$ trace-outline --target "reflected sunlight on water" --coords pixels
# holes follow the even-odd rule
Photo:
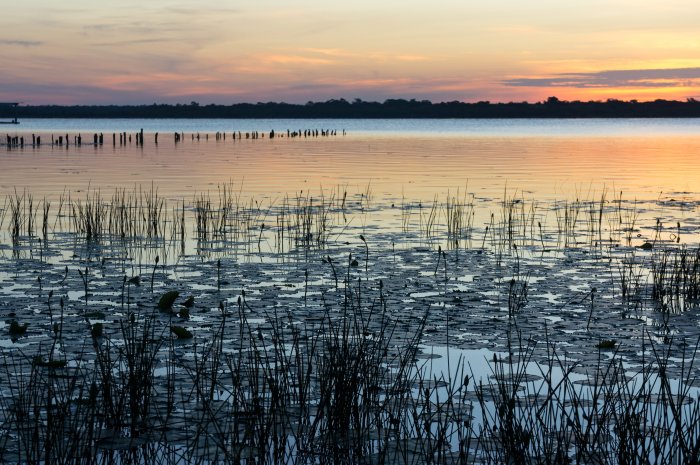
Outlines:
[[[245,194],[275,197],[304,190],[313,192],[343,186],[352,191],[364,191],[369,183],[374,196],[385,200],[400,199],[425,200],[459,188],[473,193],[480,198],[502,198],[504,188],[523,191],[525,196],[539,199],[568,198],[602,191],[624,191],[626,198],[655,199],[662,193],[695,192],[700,176],[696,153],[700,153],[700,136],[594,137],[490,137],[442,135],[425,136],[355,135],[308,139],[267,138],[255,140],[215,140],[213,136],[192,141],[188,135],[176,146],[171,135],[161,134],[159,144],[155,146],[152,134],[147,134],[144,146],[129,145],[113,147],[109,136],[102,147],[90,145],[59,147],[44,143],[41,147],[4,148],[0,185],[2,193],[25,188],[40,196],[57,196],[65,188],[75,191],[91,186],[107,190],[117,187],[155,184],[163,195],[175,198],[190,197],[195,193],[215,189],[218,183],[234,181]]]

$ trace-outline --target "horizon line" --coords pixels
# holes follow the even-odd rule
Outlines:
[[[24,102],[12,102],[19,107],[40,107],[44,106],[67,107],[136,107],[159,106],[184,106],[188,107],[209,106],[261,105],[272,104],[304,107],[308,105],[345,102],[351,105],[364,103],[377,104],[383,104],[402,101],[404,102],[437,105],[443,104],[490,105],[511,105],[564,104],[595,104],[616,103],[639,104],[660,102],[675,103],[700,103],[695,97],[687,97],[683,100],[658,98],[647,100],[631,99],[627,100],[612,98],[593,100],[563,100],[553,95],[544,100],[531,101],[523,100],[498,101],[482,100],[449,100],[435,101],[427,99],[407,98],[387,98],[382,101],[378,100],[365,100],[361,98],[348,99],[341,97],[315,101],[308,101],[304,103],[294,103],[282,101],[269,101],[221,103],[210,102],[202,103],[192,99],[189,103],[182,102],[174,103],[157,102],[147,103],[76,103],[72,104],[40,103],[25,104]],[[6,102],[0,102],[0,106],[4,106]]]

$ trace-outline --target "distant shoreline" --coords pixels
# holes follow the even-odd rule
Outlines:
[[[80,118],[103,119],[116,118],[133,119],[137,118],[156,119],[202,119],[206,118],[239,119],[265,118],[270,119],[522,119],[565,118],[570,119],[609,118],[700,118],[700,101],[693,99],[682,101],[658,100],[647,102],[612,100],[605,101],[573,102],[561,101],[551,96],[547,101],[532,103],[448,102],[434,103],[426,101],[395,99],[378,102],[335,100],[302,104],[277,103],[273,102],[252,104],[246,103],[227,105],[212,104],[203,106],[195,102],[188,104],[117,105],[29,105],[8,109],[0,109],[0,118]]]

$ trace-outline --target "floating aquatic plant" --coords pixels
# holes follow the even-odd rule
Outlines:
[[[602,340],[597,344],[597,348],[603,350],[607,350],[614,349],[616,345],[616,341],[614,340]]]
[[[179,291],[168,291],[161,296],[158,302],[158,308],[163,311],[171,309],[175,301],[179,295]]]
[[[45,360],[42,356],[38,355],[33,358],[33,365],[37,367],[52,368],[52,369],[63,368],[67,366],[67,360],[57,360],[55,359]]]
[[[187,329],[181,326],[171,326],[170,330],[174,334],[175,334],[178,339],[189,339],[193,338],[193,334]]]
[[[14,319],[10,322],[9,329],[9,333],[12,338],[18,338],[23,336],[27,333],[28,323],[20,324]]]

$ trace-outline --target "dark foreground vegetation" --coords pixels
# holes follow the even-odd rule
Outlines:
[[[358,99],[351,101],[343,99],[334,99],[323,102],[309,102],[305,104],[291,104],[278,102],[241,103],[229,105],[213,104],[201,105],[194,101],[188,104],[116,105],[87,105],[65,106],[50,105],[22,106],[15,108],[0,108],[0,117],[19,118],[635,118],[700,117],[700,101],[693,99],[681,101],[658,100],[646,102],[614,100],[598,101],[563,101],[551,96],[547,101],[531,103],[526,102],[492,103],[487,101],[470,103],[456,101],[435,103],[425,100],[388,99],[383,102],[371,102]]]
[[[225,184],[215,194],[200,194],[190,203],[169,204],[156,191],[117,189],[110,198],[94,190],[82,195],[66,193],[53,203],[18,191],[6,198],[0,221],[7,243],[0,242],[0,277],[4,293],[0,309],[0,463],[43,464],[349,464],[516,464],[695,464],[700,453],[700,426],[697,313],[700,294],[700,249],[683,243],[696,226],[656,222],[648,242],[632,245],[649,232],[638,219],[636,203],[625,203],[621,197],[553,204],[554,225],[541,224],[536,207],[507,194],[486,228],[474,228],[472,198],[448,197],[444,204],[401,206],[401,234],[424,245],[403,247],[402,236],[370,228],[353,230],[345,218],[372,209],[371,192],[285,199],[276,208],[242,198]],[[545,303],[538,293],[562,292],[562,303]],[[584,280],[557,287],[573,269]],[[472,340],[472,359],[456,345]],[[188,258],[188,233],[197,246]],[[542,314],[563,320],[545,325]],[[440,235],[446,248],[430,246]],[[466,271],[475,279],[459,281]]]
[[[539,365],[539,376],[527,373],[534,347],[514,335],[511,357],[493,357],[489,383],[478,380],[465,364],[454,367],[460,377],[428,372],[417,358],[425,320],[400,348],[392,340],[397,326],[391,323],[381,297],[371,307],[358,306],[349,288],[343,306],[329,309],[317,323],[289,326],[292,315],[272,314],[264,336],[247,317],[253,309],[242,299],[235,308],[220,307],[220,321],[211,339],[189,347],[180,342],[193,336],[160,329],[172,317],[159,310],[131,314],[119,321],[120,331],[108,337],[92,327],[92,340],[79,360],[68,360],[53,350],[62,343],[61,318],[57,318],[53,344],[29,361],[19,356],[6,356],[2,379],[11,396],[2,399],[1,463],[46,464],[310,464],[572,464],[695,463],[700,452],[700,409],[691,391],[692,356],[684,360],[687,367],[682,380],[670,380],[663,370],[671,361],[665,350],[652,344],[654,356],[638,369],[636,383],[631,383],[619,358],[601,356],[594,368],[598,375],[581,385],[571,376],[577,366],[549,346],[550,365]]]

